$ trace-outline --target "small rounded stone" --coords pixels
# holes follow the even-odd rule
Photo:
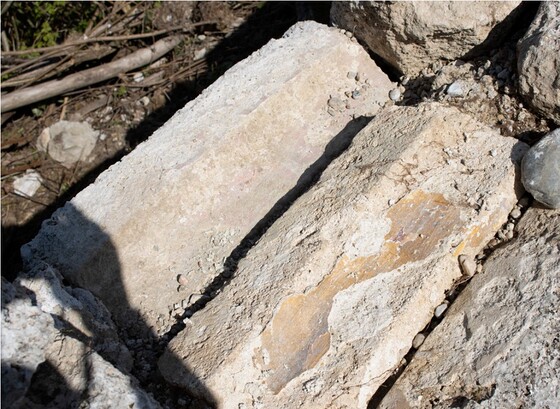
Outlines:
[[[434,315],[436,318],[440,318],[447,309],[448,308],[448,304],[446,303],[441,303],[435,310]]]
[[[461,82],[460,81],[456,81],[449,85],[449,86],[446,91],[448,96],[453,97],[463,97],[464,95],[464,90]]]
[[[424,334],[420,333],[418,333],[414,338],[412,342],[412,344],[413,348],[417,349],[422,345],[426,338]]]
[[[397,88],[393,88],[389,93],[389,98],[393,101],[395,102],[399,100],[401,96],[401,93],[399,89]]]
[[[180,274],[178,275],[177,276],[177,282],[182,286],[186,286],[188,283],[188,281],[185,275],[181,274]]]
[[[517,219],[521,216],[521,212],[519,208],[515,207],[511,212],[510,215],[513,219]]]

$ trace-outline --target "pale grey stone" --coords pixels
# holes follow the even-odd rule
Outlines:
[[[560,208],[560,127],[554,131],[548,134],[529,150],[524,157],[522,163],[522,181],[524,186],[533,197],[540,202],[552,208]]]
[[[520,1],[498,2],[459,2],[455,1],[419,2],[384,2],[372,1],[344,2],[333,2],[331,10],[331,21],[339,27],[351,30],[370,50],[379,55],[404,74],[415,76],[432,63],[443,60],[454,60],[465,55],[478,53],[489,47],[495,47],[508,33],[518,14]],[[499,23],[499,30],[494,30]]]
[[[517,46],[518,56],[519,92],[530,105],[560,126],[560,1],[542,1],[534,20],[525,36],[519,41]]]
[[[99,132],[94,130],[88,122],[72,122],[63,120],[56,123],[43,131],[38,140],[37,147],[41,150],[46,152],[51,158],[60,163],[67,168],[71,168],[76,162],[85,160],[93,150],[98,138]]]
[[[131,358],[127,349],[119,343],[114,327],[106,310],[90,293],[84,290],[65,288],[60,281],[60,276],[50,268],[46,267],[20,277],[12,284],[2,279],[2,407],[17,409],[41,407],[41,408],[78,407],[99,408],[130,407],[151,409],[161,407],[154,399],[139,387],[137,380],[130,375],[127,369],[131,367]],[[108,362],[104,357],[108,357],[113,363]]]
[[[14,193],[26,197],[30,198],[34,196],[42,184],[43,180],[41,176],[37,171],[32,169],[28,169],[24,174],[15,178],[13,182]]]
[[[446,91],[447,94],[452,97],[461,97],[465,96],[465,93],[464,86],[460,81],[456,81],[451,84],[448,87]]]

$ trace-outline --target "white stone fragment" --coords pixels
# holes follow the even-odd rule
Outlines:
[[[464,85],[461,81],[456,81],[449,85],[446,91],[449,96],[452,97],[461,97],[465,96],[465,92]]]
[[[416,349],[418,349],[424,342],[426,338],[426,336],[422,333],[418,333],[414,338],[412,342],[412,347]]]
[[[64,120],[58,122],[47,128],[42,132],[38,139],[37,144],[38,149],[46,152],[53,159],[68,168],[73,167],[76,162],[85,160],[93,150],[97,141],[99,132],[94,130],[88,122],[73,122]]]
[[[436,308],[434,312],[434,317],[437,318],[441,318],[441,317],[447,309],[448,308],[448,304],[447,303],[443,303],[436,307]]]
[[[15,177],[13,183],[14,194],[15,193],[22,196],[30,198],[34,196],[42,184],[43,183],[43,179],[37,171],[32,169],[28,169],[23,175]]]

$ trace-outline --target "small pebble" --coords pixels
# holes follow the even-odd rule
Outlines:
[[[353,91],[351,95],[353,99],[357,99],[360,98],[361,94],[359,91]]]
[[[352,80],[356,80],[357,72],[355,72],[351,71],[347,73],[347,78]]]
[[[519,208],[515,207],[510,213],[510,215],[513,219],[517,219],[521,216],[521,212]]]
[[[207,53],[207,49],[205,48],[203,48],[194,52],[194,61],[199,60],[205,57],[206,53]]]
[[[353,33],[349,32],[351,31],[346,31],[345,35],[349,38],[352,38],[353,37]]]
[[[514,232],[512,231],[508,231],[505,235],[507,240],[509,240],[513,239],[514,235]]]
[[[497,156],[497,150],[495,149],[493,149],[489,151],[490,156],[494,157]]]
[[[529,206],[530,202],[530,198],[528,196],[524,196],[519,200],[518,205],[519,207],[524,208],[528,206]],[[521,212],[519,212],[519,216],[521,216]]]
[[[451,97],[460,97],[464,96],[464,90],[462,84],[458,81],[454,81],[447,89],[447,94]]]
[[[393,88],[389,93],[389,98],[393,101],[395,102],[399,100],[401,96],[401,91],[397,88]]]
[[[424,334],[420,333],[418,333],[414,338],[412,342],[412,344],[413,348],[417,349],[422,345],[426,338]]]
[[[188,280],[185,275],[181,274],[178,274],[180,275],[177,275],[177,282],[181,285],[186,285],[188,284]]]
[[[142,72],[138,72],[134,74],[133,77],[134,82],[142,82],[144,80],[144,76]]]
[[[474,260],[462,254],[458,257],[458,258],[460,265],[462,271],[464,275],[469,276],[475,275],[474,274],[476,270],[476,264]]]
[[[435,310],[434,315],[436,318],[440,318],[447,309],[448,308],[448,304],[446,303],[441,303]]]

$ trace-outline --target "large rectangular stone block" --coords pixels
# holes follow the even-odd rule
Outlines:
[[[295,24],[281,39],[275,40],[232,68],[134,151],[108,170],[44,224],[38,236],[22,250],[27,263],[46,262],[53,265],[74,284],[87,288],[103,300],[121,325],[165,330],[172,309],[194,293],[199,293],[221,271],[223,262],[257,223],[296,184],[306,169],[327,157],[350,140],[359,125],[358,117],[371,116],[387,100],[392,84],[361,47],[338,30],[312,22]],[[178,293],[177,274],[184,274],[186,283]],[[357,104],[360,99],[368,100],[368,104]],[[356,99],[346,97],[353,92]]]
[[[408,351],[413,338],[430,320],[445,293],[461,275],[457,256],[474,257],[502,224],[517,200],[516,163],[527,146],[505,137],[456,110],[436,104],[427,104],[416,107],[393,107],[384,109],[354,140],[351,147],[332,163],[315,186],[305,194],[274,224],[241,262],[234,280],[202,310],[194,314],[189,325],[171,341],[168,351],[160,360],[160,368],[167,380],[224,408],[254,407],[365,408],[370,398]]]

